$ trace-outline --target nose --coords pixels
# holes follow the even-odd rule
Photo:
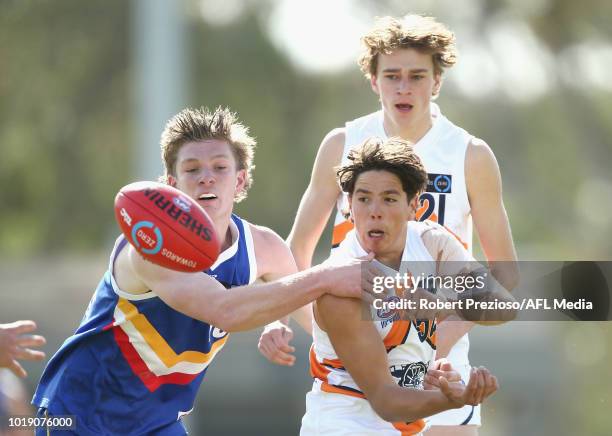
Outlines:
[[[215,180],[213,172],[209,169],[205,168],[201,171],[200,177],[198,183],[206,185],[210,185],[214,184]]]
[[[402,77],[399,81],[397,90],[398,94],[403,95],[407,95],[411,94],[411,89],[410,84],[408,79]]]
[[[371,219],[378,220],[382,218],[382,210],[378,202],[374,201],[373,201],[370,206],[370,215]]]

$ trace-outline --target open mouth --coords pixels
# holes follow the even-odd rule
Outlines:
[[[395,105],[395,107],[401,112],[408,112],[412,110],[413,109],[413,105],[406,103],[400,103]]]
[[[203,194],[198,197],[199,200],[210,201],[210,200],[214,200],[218,198],[217,196],[211,193],[207,193],[209,194]]]
[[[378,239],[383,238],[385,233],[381,230],[375,229],[376,230],[371,230],[367,233],[370,238]]]

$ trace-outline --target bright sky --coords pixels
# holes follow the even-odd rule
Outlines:
[[[560,81],[570,86],[595,88],[612,92],[612,82],[608,77],[612,67],[612,45],[606,40],[578,41],[557,57],[542,43],[527,25],[516,17],[545,14],[551,4],[549,0],[512,3],[506,13],[490,19],[484,29],[477,26],[482,0],[462,0],[462,10],[451,17],[454,22],[440,16],[441,21],[448,22],[457,36],[460,57],[458,63],[447,75],[447,83],[469,98],[483,98],[495,93],[503,93],[506,97],[519,103],[528,103],[544,95]],[[360,36],[370,27],[375,15],[385,15],[385,11],[364,9],[363,2],[352,0],[271,0],[272,13],[263,19],[273,44],[286,55],[296,67],[314,74],[331,74],[350,69],[357,70],[356,60],[360,49]],[[210,25],[222,26],[239,17],[244,8],[245,0],[200,0],[202,18]],[[447,10],[442,3],[455,3],[451,0],[412,0],[411,11],[424,13],[430,10]]]

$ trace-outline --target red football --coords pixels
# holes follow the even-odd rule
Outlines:
[[[203,208],[194,200],[179,190],[168,185],[154,182],[144,181],[126,185],[120,190],[115,199],[115,216],[126,238],[143,257],[161,266],[180,271],[193,272],[206,270],[215,262],[219,254],[220,244],[213,223]]]

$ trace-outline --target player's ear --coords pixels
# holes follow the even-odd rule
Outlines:
[[[247,180],[247,174],[245,169],[242,169],[237,171],[236,182],[235,193],[237,194],[243,191],[245,188]]]
[[[370,78],[370,84],[373,91],[378,95],[380,95],[380,92],[378,86],[377,80],[377,76],[375,75],[371,75]]]
[[[353,201],[352,194],[347,196],[348,202],[348,210],[345,211],[345,217],[351,221],[353,224],[354,222],[353,215],[354,217],[354,215],[352,211],[352,199]]]
[[[175,177],[169,174],[166,176],[167,182],[167,184],[173,187],[177,187],[176,186],[177,181]]]
[[[434,84],[432,92],[432,96],[436,97],[439,95],[442,84],[442,74],[440,73],[434,73]]]
[[[411,217],[411,219],[416,219],[416,213],[418,209],[420,193],[417,193],[409,202],[409,206]]]

